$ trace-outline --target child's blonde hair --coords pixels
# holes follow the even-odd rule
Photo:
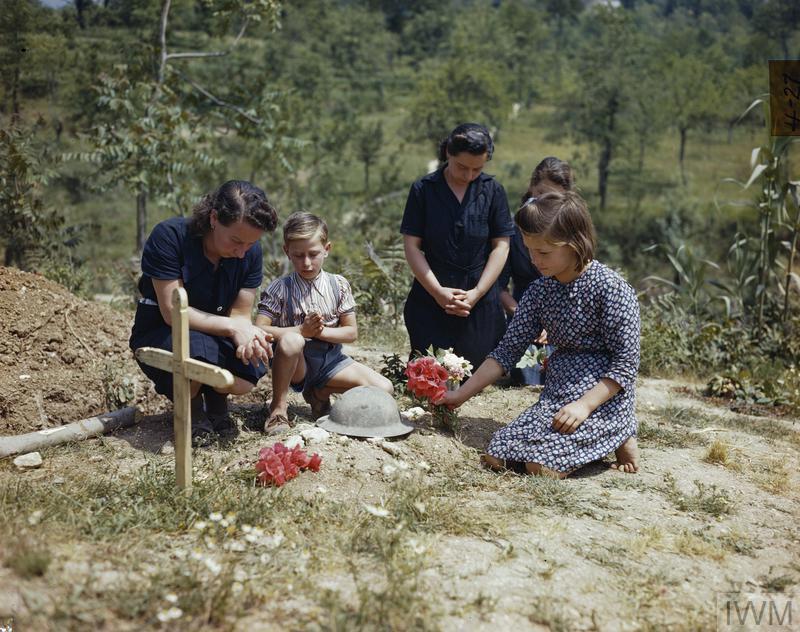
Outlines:
[[[540,236],[554,245],[568,245],[576,252],[578,261],[575,270],[580,270],[593,259],[596,246],[596,234],[586,203],[580,195],[572,191],[564,192],[549,192],[539,197],[532,197],[525,201],[515,215],[515,222],[523,233]]]
[[[284,244],[292,241],[319,238],[323,245],[328,243],[328,228],[326,222],[319,217],[311,213],[303,211],[297,211],[289,216],[283,226],[283,234]]]

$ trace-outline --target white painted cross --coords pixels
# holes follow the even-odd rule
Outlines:
[[[172,322],[172,331],[173,351],[169,352],[158,348],[142,347],[135,351],[136,357],[140,362],[173,373],[174,430],[177,486],[182,489],[191,489],[192,482],[190,382],[194,381],[220,388],[231,386],[234,381],[233,375],[227,370],[189,357],[188,297],[184,288],[180,287],[173,291]]]

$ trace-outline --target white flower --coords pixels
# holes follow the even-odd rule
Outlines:
[[[364,504],[364,507],[367,512],[374,516],[384,518],[389,516],[390,514],[388,510],[382,507],[373,506],[373,505]]]
[[[243,592],[244,588],[243,584],[237,581],[236,581],[232,583],[231,587],[231,591],[234,596],[238,596],[239,595]]]
[[[245,544],[238,540],[231,540],[226,542],[224,548],[227,550],[237,552],[242,552],[246,550]]]
[[[177,595],[173,593],[169,593],[164,596],[165,600],[170,603],[173,604],[177,603],[178,599]]]
[[[405,418],[413,421],[422,417],[425,415],[425,410],[420,407],[413,407],[401,413],[401,415]]]
[[[40,522],[43,515],[43,510],[37,510],[32,512],[28,518],[29,525],[34,526]]]
[[[471,375],[473,365],[465,359],[449,351],[448,351],[441,357],[441,363],[453,379],[460,380]]]
[[[223,520],[223,515],[219,512],[213,512],[209,514],[209,520],[213,522],[219,522]]]
[[[194,524],[194,528],[201,531],[205,529],[207,527],[207,523],[204,521],[199,521]]]
[[[158,613],[157,617],[160,622],[164,623],[178,619],[183,615],[183,611],[177,607],[173,607],[166,610],[162,611]]]
[[[213,575],[217,576],[221,572],[222,568],[221,564],[211,557],[206,557],[203,561],[206,567]]]

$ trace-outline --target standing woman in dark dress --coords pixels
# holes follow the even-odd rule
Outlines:
[[[493,155],[493,142],[487,128],[477,124],[461,124],[440,145],[439,158],[444,166],[417,181],[411,187],[401,224],[406,258],[415,278],[404,308],[404,317],[413,353],[424,353],[430,346],[441,349],[450,348],[477,367],[502,338],[505,327],[505,318],[499,301],[496,281],[506,261],[510,237],[515,232],[504,188],[491,177],[482,173],[484,165]]]
[[[191,383],[192,440],[195,445],[207,445],[216,433],[222,436],[234,436],[237,428],[227,415],[227,395],[248,393],[266,372],[265,364],[271,356],[271,336],[252,323],[252,311],[262,279],[263,262],[260,240],[265,231],[274,231],[278,216],[263,191],[248,182],[232,180],[225,183],[203,199],[193,211],[192,218],[174,217],[160,223],[154,228],[145,245],[142,256],[142,276],[138,285],[142,296],[138,304],[129,346],[134,350],[146,346],[172,350],[171,314],[173,290],[182,286],[188,294],[190,357],[227,369],[234,374],[234,384],[227,389],[219,391],[196,382]],[[173,381],[171,373],[140,363],[142,370],[154,383],[156,391],[173,400]]]

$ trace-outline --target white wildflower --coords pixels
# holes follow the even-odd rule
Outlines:
[[[390,514],[388,510],[382,507],[378,507],[373,505],[364,504],[364,507],[367,512],[374,516],[384,518],[389,516]]]
[[[177,603],[178,599],[177,595],[173,593],[169,593],[164,596],[165,600],[170,603],[173,604]]]
[[[425,504],[421,501],[416,501],[413,505],[416,510],[421,514],[423,514],[426,512],[426,508]]]
[[[207,569],[215,576],[219,575],[222,569],[221,564],[211,557],[206,557],[203,561]]]
[[[29,525],[34,526],[40,522],[43,515],[43,510],[37,510],[32,512],[28,518]]]
[[[164,623],[172,621],[178,619],[183,616],[183,612],[180,608],[176,607],[172,607],[167,610],[162,611],[158,613],[157,617],[160,622]]]
[[[202,531],[206,529],[207,525],[208,524],[204,521],[199,521],[194,524],[194,528],[200,531]]]
[[[244,543],[238,540],[230,540],[225,543],[224,548],[227,550],[235,552],[242,552],[246,550],[246,547]]]
[[[223,517],[222,513],[218,512],[213,512],[209,514],[209,520],[216,523],[222,521]]]

